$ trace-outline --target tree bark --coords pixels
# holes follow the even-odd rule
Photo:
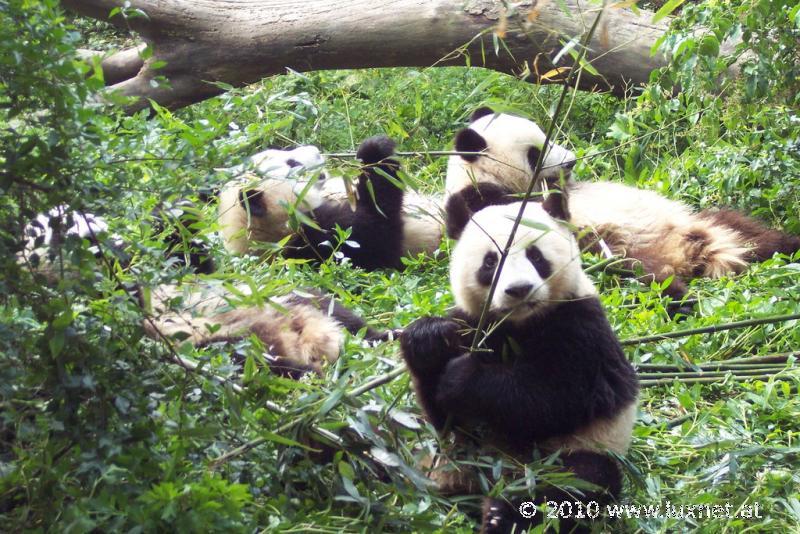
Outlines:
[[[529,81],[547,84],[562,81],[567,75],[540,77],[555,67],[550,60],[569,40],[584,33],[592,24],[600,9],[579,0],[529,0],[516,3],[516,13],[505,17],[501,1],[491,0],[131,0],[129,9],[137,9],[147,15],[126,18],[117,13],[110,21],[137,32],[152,49],[152,56],[144,62],[129,49],[104,60],[110,65],[106,80],[125,95],[149,98],[169,108],[178,108],[224,92],[214,81],[239,87],[290,69],[298,71],[353,68],[411,66],[416,67],[469,64],[523,76]],[[631,85],[645,84],[651,71],[666,64],[664,56],[650,54],[651,47],[666,29],[667,21],[651,24],[652,13],[642,10],[638,16],[626,8],[607,7],[589,47],[588,59],[600,76],[583,71],[578,87],[624,94]],[[118,0],[63,0],[64,6],[91,17],[107,20],[110,10],[123,4]],[[505,35],[496,53],[492,30],[496,28]],[[566,67],[573,63],[568,53],[555,66]],[[153,82],[158,75],[168,78],[169,86]],[[146,106],[146,100],[139,99],[132,109]],[[152,69],[156,61],[167,63],[161,69]]]

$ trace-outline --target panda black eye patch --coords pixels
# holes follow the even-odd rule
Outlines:
[[[548,278],[551,274],[552,270],[549,261],[545,259],[539,248],[534,245],[530,245],[526,250],[526,256],[535,268],[542,279]]]
[[[535,169],[536,164],[539,157],[540,152],[541,152],[539,148],[533,146],[529,148],[527,155],[528,162],[531,170]]]
[[[496,252],[490,251],[484,255],[482,264],[478,270],[477,275],[477,279],[480,284],[484,286],[490,286],[491,284],[498,261],[498,256]]]

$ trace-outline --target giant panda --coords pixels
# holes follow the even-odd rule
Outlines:
[[[131,261],[131,246],[119,234],[110,234],[108,224],[103,216],[96,214],[73,209],[66,205],[59,205],[44,213],[39,214],[23,228],[23,248],[18,255],[18,260],[50,281],[55,281],[62,273],[67,274],[82,258],[75,256],[85,251],[97,260],[104,256],[106,261],[118,261],[125,269]],[[213,258],[205,240],[194,232],[193,227],[199,219],[199,209],[186,199],[171,203],[162,202],[151,212],[147,223],[153,227],[155,235],[161,235],[165,244],[166,269],[176,264],[196,274],[209,274],[215,270]],[[89,245],[85,250],[79,247],[64,248],[70,240],[87,241]]]
[[[54,284],[63,276],[70,277],[76,275],[80,265],[86,262],[94,262],[104,254],[109,262],[118,261],[125,266],[131,260],[121,236],[109,233],[108,223],[102,216],[72,209],[66,205],[59,205],[44,213],[40,213],[24,226],[21,249],[17,254],[18,263],[27,267],[31,273],[43,276],[48,284]],[[89,245],[84,248],[83,241]]]
[[[376,343],[390,339],[395,332],[379,331],[367,326],[363,319],[331,297],[312,290],[298,290],[267,300],[263,305],[231,306],[234,294],[220,284],[163,285],[150,290],[147,304],[151,318],[144,322],[144,331],[150,337],[159,341],[177,340],[190,343],[199,348],[220,343],[233,343],[255,336],[265,347],[264,361],[273,373],[297,379],[307,373],[321,374],[325,362],[334,363],[338,358],[347,332],[353,335],[363,332],[365,341]],[[237,293],[247,295],[249,286],[237,287]]]
[[[637,408],[638,380],[608,322],[591,281],[581,269],[580,248],[569,230],[550,215],[563,216],[562,201],[551,197],[544,203],[528,203],[500,275],[488,308],[488,322],[480,337],[483,343],[474,351],[470,349],[484,303],[521,204],[512,198],[499,196],[496,184],[488,184],[482,197],[457,192],[447,203],[448,233],[458,240],[451,255],[450,282],[457,308],[447,317],[424,317],[410,324],[400,336],[402,354],[414,383],[417,399],[430,423],[439,431],[453,427],[461,438],[476,440],[482,456],[499,449],[523,464],[532,460],[536,449],[547,454],[559,451],[562,468],[595,485],[599,491],[585,491],[583,501],[605,502],[620,495],[622,480],[621,468],[605,451],[624,456],[629,446]],[[515,498],[483,498],[482,533],[518,532],[532,524],[518,512],[520,501]],[[450,469],[431,474],[444,493],[475,492],[478,486],[472,475]],[[577,499],[557,488],[535,488],[535,502],[573,500]]]
[[[337,224],[342,228],[353,228],[349,241],[359,243],[359,251],[346,245],[341,251],[357,265],[368,269],[399,266],[399,254],[433,253],[438,248],[442,233],[442,220],[439,200],[409,191],[404,194],[383,177],[384,172],[396,179],[397,161],[388,159],[393,153],[393,143],[385,137],[374,137],[363,142],[357,153],[364,166],[355,191],[355,209],[350,206],[349,200],[352,196],[343,177],[329,177],[323,172],[316,181],[309,180],[309,172],[320,168],[325,160],[315,147],[306,146],[290,151],[265,151],[252,157],[252,164],[260,177],[254,184],[251,174],[246,176],[247,180],[236,179],[223,188],[220,197],[218,217],[225,246],[230,252],[241,254],[254,251],[260,243],[275,243],[289,237],[286,253],[291,257],[328,258],[330,250],[315,243],[312,247],[287,227],[291,207],[301,213],[301,220],[310,218],[323,230],[320,234],[307,224],[301,226],[312,242],[334,241],[331,229]],[[232,170],[243,171],[248,166],[240,166]],[[398,238],[400,253],[395,252]],[[398,213],[398,201],[403,210]]]
[[[576,161],[573,153],[553,143],[546,154],[540,178],[546,189],[560,187],[562,178],[569,199],[570,223],[586,234],[580,244],[595,251],[605,250],[630,260],[629,264],[639,263],[647,276],[659,282],[674,277],[665,292],[676,301],[685,297],[688,279],[704,276],[713,278],[740,272],[750,263],[771,258],[776,252],[791,254],[800,249],[800,238],[768,228],[758,221],[735,211],[726,209],[695,211],[684,203],[666,198],[654,192],[610,182],[576,182],[570,179],[570,171]],[[479,153],[449,157],[444,199],[478,182],[490,182],[504,187],[511,193],[525,193],[546,136],[534,122],[517,116],[494,112],[489,108],[481,108],[473,113],[469,126],[458,132],[455,138],[455,150]]]

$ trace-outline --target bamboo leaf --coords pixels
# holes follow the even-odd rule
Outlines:
[[[669,15],[682,4],[685,0],[668,0],[654,15],[651,21],[654,25],[665,17]]]

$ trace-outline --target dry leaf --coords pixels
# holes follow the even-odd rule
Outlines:
[[[570,71],[572,67],[558,67],[551,70],[540,76],[540,80],[550,80],[554,77]]]
[[[534,22],[539,16],[542,9],[546,5],[549,0],[540,0],[535,3],[533,7],[529,12],[527,16],[527,22]]]

